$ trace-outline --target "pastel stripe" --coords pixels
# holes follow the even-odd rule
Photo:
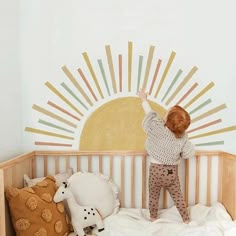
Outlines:
[[[210,99],[208,99],[208,100],[204,102],[198,106],[193,110],[188,113],[191,115],[197,111],[201,109],[213,101]]]
[[[81,87],[75,78],[66,66],[63,66],[62,69],[64,73],[65,73],[68,78],[73,84],[77,89],[83,96],[88,103],[92,106],[93,104],[89,98],[86,94],[84,90]]]
[[[57,143],[47,142],[45,142],[35,141],[35,145],[46,146],[59,146],[68,147],[72,147],[72,144]]]
[[[61,85],[66,91],[80,103],[84,108],[88,110],[88,107],[80,100],[68,86],[63,82],[62,81]]]
[[[190,137],[189,138],[189,139],[193,139],[200,138],[213,135],[223,133],[232,131],[236,130],[236,126],[231,126],[229,127],[228,127],[220,129],[205,133],[197,135]]]
[[[102,99],[104,98],[103,94],[100,87],[96,76],[90,61],[88,56],[86,52],[85,52],[82,54],[85,61],[92,77],[95,83],[97,89]]]
[[[25,131],[34,133],[41,134],[43,135],[56,137],[64,139],[74,140],[74,138],[69,136],[63,135],[56,133],[50,132],[43,130],[33,128],[29,127],[27,127],[26,126]]]
[[[204,118],[216,113],[220,111],[221,110],[225,109],[226,108],[226,104],[223,104],[219,106],[214,108],[213,109],[208,111],[205,113],[204,113],[201,115],[191,120],[191,123],[193,123]]]
[[[112,85],[114,93],[117,93],[117,91],[115,77],[113,62],[112,58],[110,45],[106,45],[105,47],[107,58],[108,63],[109,67],[110,74],[112,82]]]
[[[75,132],[68,129],[62,127],[54,124],[50,122],[49,122],[39,119],[39,121],[38,122],[44,125],[54,128],[62,130],[70,133],[74,133]]]
[[[66,98],[52,85],[48,82],[46,82],[45,85],[60,98],[75,111],[82,116],[83,116],[83,112],[82,114],[79,109],[78,109]]]
[[[216,119],[218,120],[215,120],[211,122],[205,124],[197,127],[193,129],[187,131],[187,133],[191,133],[198,130],[203,129],[207,127],[211,126],[218,123],[222,122],[222,120],[220,119]]]
[[[172,51],[172,52],[170,56],[167,64],[162,76],[159,85],[158,83],[158,87],[155,94],[155,98],[157,97],[159,93],[164,81],[169,70],[172,64],[175,57],[176,53]]]
[[[137,93],[139,91],[140,87],[141,74],[142,70],[143,58],[143,56],[139,56],[139,62],[138,69],[138,73],[137,88]]]
[[[194,66],[184,79],[179,85],[174,92],[170,97],[165,104],[168,105],[169,105],[169,104],[177,95],[186,84],[192,77],[197,70],[197,68],[198,67]]]
[[[195,144],[195,146],[207,146],[220,145],[224,145],[224,141],[213,141],[215,142],[211,142],[201,143]]]
[[[153,90],[154,85],[156,81],[157,77],[161,64],[162,60],[159,59],[157,63],[156,67],[152,81],[149,91],[149,94],[150,96]]]
[[[122,92],[122,56],[120,53],[118,56],[119,70],[119,91]]]
[[[150,46],[148,56],[147,62],[146,66],[144,79],[142,87],[146,92],[146,88],[148,80],[149,75],[152,62],[153,58],[153,56],[155,48],[154,46]]]
[[[186,109],[198,99],[202,96],[209,90],[214,86],[214,83],[212,82],[209,84],[202,90],[193,98],[182,108]]]
[[[130,93],[131,89],[131,83],[132,67],[132,58],[133,44],[132,42],[128,42],[128,90]]]
[[[111,96],[110,92],[106,77],[102,62],[103,61],[99,59],[98,62],[101,73],[106,87],[107,91],[110,97],[110,94]]]
[[[93,91],[93,90],[90,85],[83,72],[80,68],[77,70],[84,82],[92,95],[96,102],[97,100],[98,102],[98,100],[94,92]]]
[[[59,106],[54,103],[50,101],[49,100],[47,104],[62,112],[75,119],[79,121],[80,121],[80,118],[72,114]]]
[[[180,69],[177,73],[172,82],[171,83],[171,84],[168,88],[166,92],[161,100],[163,102],[173,87],[176,83],[178,79],[182,73],[183,71]]]
[[[66,124],[72,127],[76,128],[77,126],[73,123],[53,113],[41,107],[34,104],[32,108],[35,110],[36,110],[41,113],[46,115],[57,120]]]
[[[178,105],[187,98],[198,85],[198,83],[194,83],[190,89],[184,94],[182,98],[180,98],[180,100],[175,104]]]

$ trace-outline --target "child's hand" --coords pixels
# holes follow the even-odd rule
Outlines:
[[[147,94],[144,90],[143,88],[141,89],[140,90],[138,93],[139,98],[140,97],[142,101],[146,101],[147,99]]]

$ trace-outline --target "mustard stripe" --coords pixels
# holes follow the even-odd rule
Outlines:
[[[97,89],[102,99],[103,98],[104,98],[103,94],[100,87],[94,71],[90,61],[87,53],[85,52],[82,54],[85,61],[87,65],[91,75],[95,83]]]
[[[159,85],[158,83],[158,87],[157,90],[155,94],[155,98],[157,97],[160,90],[162,86],[168,72],[170,68],[175,57],[176,53],[172,51],[171,55],[170,56],[167,64],[162,76]]]
[[[194,66],[184,79],[176,89],[169,99],[167,101],[165,104],[168,105],[169,105],[169,104],[176,96],[185,85],[191,78],[197,70],[198,68],[195,66]]]
[[[214,83],[212,82],[209,84],[202,90],[193,98],[182,108],[186,109],[193,103],[202,96],[209,90],[214,86]]]
[[[236,130],[236,126],[232,126],[228,127],[220,129],[205,133],[189,137],[189,139],[194,139],[204,137],[213,135],[221,133],[223,133],[231,131]]]
[[[223,104],[213,109],[208,111],[209,112],[204,113],[201,115],[191,120],[191,123],[193,123],[204,118],[209,116],[215,113],[216,113],[221,110],[226,108],[226,104]]]
[[[106,53],[109,67],[111,77],[113,89],[114,93],[117,93],[117,91],[115,77],[113,62],[111,52],[110,45],[106,45],[108,46],[105,46]]]
[[[66,98],[52,85],[48,82],[46,82],[45,85],[53,92],[59,97],[68,105],[75,111],[82,116],[83,116],[83,113],[79,112],[81,111],[79,110]]]
[[[29,127],[27,127],[26,126],[25,131],[35,133],[42,134],[44,135],[56,137],[66,139],[73,140],[74,138],[72,137],[59,134],[55,133],[42,130]]]
[[[132,42],[128,42],[128,90],[130,93],[131,89],[131,82],[132,66],[132,56],[133,44]]]
[[[50,117],[55,119],[68,125],[72,127],[77,128],[77,126],[73,123],[53,113],[41,107],[34,104],[32,108],[35,110],[36,110]]]
[[[89,98],[79,84],[75,78],[66,66],[63,66],[62,69],[63,71],[69,79],[74,85],[80,93],[81,93],[88,103],[92,106],[93,104]]]
[[[154,46],[150,46],[149,51],[147,62],[145,73],[144,80],[142,87],[146,92],[146,88],[147,84],[150,71],[150,69],[152,61],[155,48]]]
[[[48,146],[61,146],[68,147],[72,147],[72,144],[57,143],[47,142],[45,142],[35,141],[35,145]]]

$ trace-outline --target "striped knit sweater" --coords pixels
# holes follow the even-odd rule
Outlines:
[[[164,122],[157,112],[148,109],[149,105],[146,101],[142,103],[145,113],[147,113],[143,121],[143,128],[147,135],[146,143],[145,144],[146,150],[148,154],[151,158],[151,162],[168,165],[175,165],[179,164],[181,158],[185,159],[190,158],[194,156],[195,152],[193,144],[189,140],[187,134],[180,138],[176,138],[174,134],[164,125]]]

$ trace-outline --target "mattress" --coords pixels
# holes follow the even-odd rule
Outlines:
[[[98,233],[96,233],[94,229],[93,235],[106,236],[178,236],[176,235],[186,236],[236,236],[236,221],[233,221],[222,204],[217,203],[213,206],[209,207],[199,204],[189,207],[191,217],[191,221],[188,225],[183,223],[176,207],[174,206],[168,209],[160,210],[159,218],[153,222],[149,222],[149,213],[147,209],[133,209],[121,208],[117,214],[108,217],[104,220],[105,226],[105,231]]]

